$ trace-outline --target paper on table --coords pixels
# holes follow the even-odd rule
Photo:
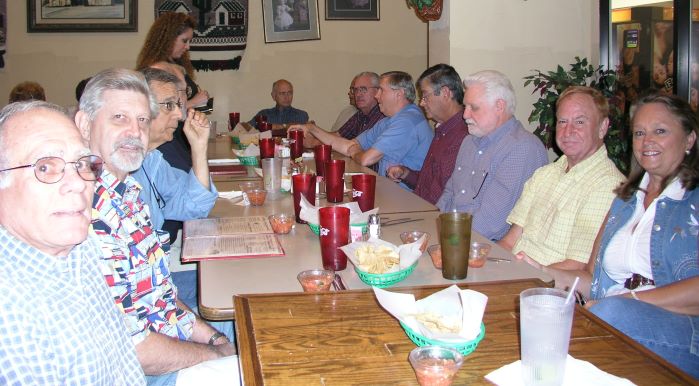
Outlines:
[[[369,215],[378,213],[379,209],[378,207],[366,212],[362,212],[357,202],[350,202],[337,205],[339,207],[345,207],[350,209],[350,224],[358,224],[367,223]],[[300,202],[301,211],[300,212],[300,218],[305,221],[312,224],[319,224],[318,207],[313,206],[302,194]]]
[[[369,241],[357,241],[341,247],[341,249],[356,268],[359,266],[359,262],[356,256],[356,250],[363,246],[369,245],[378,246],[387,246],[399,254],[400,261],[398,266],[393,267],[385,273],[397,272],[398,271],[409,267],[414,264],[417,259],[421,257],[422,253],[420,247],[425,236],[424,234],[420,239],[412,243],[397,246],[384,240],[376,239]]]
[[[224,158],[222,159],[209,159],[208,162],[209,165],[234,164],[240,164],[240,160],[236,158],[234,159]]]
[[[314,153],[312,152],[306,152],[302,153],[302,158],[314,158]]]
[[[458,286],[454,285],[418,301],[415,301],[414,295],[389,292],[375,287],[373,289],[378,301],[385,310],[415,331],[428,338],[451,343],[455,343],[473,340],[479,334],[483,315],[487,302],[487,295],[471,290],[460,290]],[[427,328],[414,317],[418,314],[430,312],[442,316],[446,319],[462,321],[461,329],[458,334],[433,332]]]
[[[229,199],[233,199],[240,198],[244,195],[242,191],[219,191],[218,193],[221,198]]]
[[[217,237],[225,235],[248,234],[274,233],[268,220],[265,216],[250,216],[248,217],[233,217],[215,218],[195,219],[185,221],[183,231],[186,237]]]
[[[250,144],[245,150],[234,149],[233,151],[235,155],[239,157],[244,156],[260,156],[260,150],[258,146],[254,144]]]
[[[275,235],[273,234],[247,234],[245,235],[233,235],[217,237],[203,237],[189,238],[185,236],[182,249],[182,261],[187,262],[212,259],[245,258],[250,257],[273,256],[283,256],[284,252]]]
[[[568,354],[566,365],[563,386],[593,385],[600,386],[624,386],[635,385],[627,379],[618,377],[601,370],[591,363],[586,361],[576,359]],[[519,360],[493,371],[485,376],[486,379],[500,386],[524,386],[521,371],[521,361]]]

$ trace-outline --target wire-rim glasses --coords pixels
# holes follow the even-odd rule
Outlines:
[[[362,86],[360,87],[355,87],[357,88],[350,87],[349,92],[352,95],[361,95],[366,94],[369,90],[370,89],[376,89],[380,88],[375,86],[367,87]]]
[[[180,109],[182,109],[183,103],[179,100],[177,101],[158,102],[158,104],[162,106],[166,111],[171,112],[175,110],[175,108]]]
[[[66,164],[72,164],[80,177],[86,181],[96,181],[101,174],[105,162],[99,156],[93,155],[88,155],[79,158],[76,161],[68,162],[59,157],[44,157],[40,158],[33,164],[28,164],[0,170],[2,172],[26,168],[34,168],[34,174],[38,181],[48,184],[53,184],[61,181],[65,174],[65,168]]]

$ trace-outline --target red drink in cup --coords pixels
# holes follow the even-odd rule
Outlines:
[[[261,159],[270,158],[274,158],[275,142],[273,138],[263,138],[259,140],[260,151],[260,155]]]
[[[290,150],[292,161],[302,156],[303,152],[303,148],[304,130],[288,130],[288,136],[291,141],[290,146]]]
[[[316,187],[316,177],[314,174],[301,173],[292,176],[293,193],[294,205],[295,219],[297,223],[304,224],[308,222],[301,220],[300,215],[300,206],[301,194],[313,205],[315,205]]]
[[[272,130],[272,124],[268,122],[260,122],[258,125],[258,130],[261,132]]]
[[[267,117],[264,115],[259,114],[261,115],[255,115],[255,121],[258,128],[259,129],[261,123],[266,122],[267,122]]]
[[[344,180],[345,160],[331,160],[326,162],[325,163],[325,176],[324,176],[326,184],[326,201],[335,203],[343,201],[344,189]]]
[[[350,233],[350,228],[349,224],[350,212],[348,208],[340,207],[325,207],[319,209],[319,220],[320,226],[319,235],[323,267],[329,269],[336,271],[344,270],[347,265],[347,258],[340,248],[349,243]]]
[[[361,174],[352,176],[352,201],[358,202],[360,209],[364,212],[368,211],[374,208],[376,177],[377,176],[366,174]]]
[[[229,121],[230,125],[229,130],[231,131],[235,129],[240,120],[240,113],[238,112],[233,112],[229,113]]]
[[[316,167],[316,174],[322,178],[325,174],[325,162],[329,161],[331,160],[332,146],[330,145],[317,145],[314,149],[314,155]]]

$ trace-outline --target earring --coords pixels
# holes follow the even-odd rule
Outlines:
[[[686,149],[685,152],[686,155],[689,155],[690,154],[690,150],[688,149]]]

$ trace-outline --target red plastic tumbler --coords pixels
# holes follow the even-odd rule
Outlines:
[[[266,122],[261,122],[259,123],[258,124],[258,128],[260,132],[264,132],[267,131],[272,130],[272,123]]]
[[[358,202],[360,209],[364,212],[368,211],[374,208],[375,195],[376,177],[375,175],[363,174],[352,176],[352,201]]]
[[[331,269],[335,271],[345,270],[347,264],[347,258],[340,248],[341,247],[348,244],[350,239],[350,228],[349,224],[350,210],[344,207],[325,207],[319,209],[319,217],[320,227],[319,231],[322,261],[324,269]]]
[[[260,124],[264,122],[267,122],[267,117],[264,115],[260,114],[255,116],[255,121],[259,129]]]
[[[229,119],[230,129],[231,131],[235,129],[240,120],[240,113],[238,112],[230,112],[229,115]]]
[[[328,202],[338,203],[343,201],[344,189],[344,182],[345,160],[331,160],[326,162],[325,163],[325,175],[324,177],[326,185],[326,198]]]
[[[261,159],[270,158],[274,158],[275,142],[273,138],[263,138],[259,140],[260,151],[260,155]]]
[[[288,136],[291,141],[290,145],[290,149],[291,157],[294,160],[302,156],[303,152],[303,148],[304,132],[303,130],[288,130]]]
[[[322,177],[326,174],[324,172],[325,170],[325,162],[330,161],[332,152],[332,145],[318,145],[314,147],[314,155],[316,167],[316,174]]]
[[[296,222],[302,224],[306,224],[306,221],[301,220],[300,215],[300,209],[301,211],[300,203],[301,195],[305,196],[311,205],[315,205],[316,187],[316,174],[304,173],[292,175],[293,194],[295,218]]]

